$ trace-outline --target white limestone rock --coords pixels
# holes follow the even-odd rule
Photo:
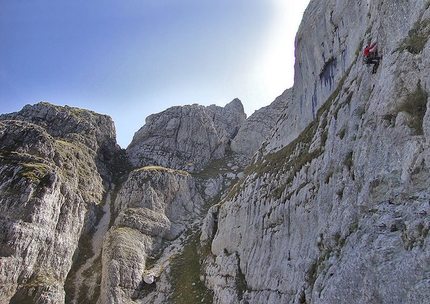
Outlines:
[[[249,158],[251,158],[267,137],[275,125],[278,119],[286,110],[288,104],[292,97],[292,90],[288,89],[273,102],[268,106],[262,108],[254,112],[242,125],[237,134],[231,142],[231,148],[234,152],[245,155]]]
[[[426,57],[429,53],[428,35],[412,38],[418,27],[427,28],[430,14],[429,4],[419,0],[397,3],[382,1],[341,2],[316,0],[310,2],[296,39],[296,76],[292,100],[246,172],[247,176],[234,188],[219,208],[217,232],[211,244],[214,260],[208,260],[207,283],[214,291],[214,303],[259,303],[272,301],[276,303],[327,303],[342,302],[367,303],[375,301],[381,303],[401,302],[406,303],[426,302],[430,297],[427,274],[430,268],[429,249],[428,185],[430,178],[428,135],[428,93],[430,72]],[[363,42],[377,41],[384,57],[376,75],[372,75],[360,60]],[[231,282],[247,282],[241,287],[223,283],[222,269],[226,252],[237,256],[239,268]],[[419,52],[408,50],[415,38],[425,40]],[[211,215],[205,221],[210,223]]]
[[[197,104],[170,108],[160,113],[151,115],[146,119],[146,123],[140,130],[136,132],[131,143],[127,149],[127,154],[130,161],[135,167],[154,165],[190,171],[201,169],[212,160],[223,158],[225,154],[225,150],[230,141],[236,134],[240,126],[246,118],[242,104],[236,99],[223,108],[215,106],[204,107]]]
[[[76,108],[55,106],[44,103],[25,107],[22,111],[0,116],[0,302],[64,303],[66,278],[76,273],[72,265],[76,258],[92,262],[94,282],[71,291],[91,303],[167,303],[180,292],[170,260],[192,251],[194,266],[191,281],[196,284],[203,282],[213,291],[212,303],[398,303],[426,303],[430,297],[429,287],[430,173],[428,92],[430,87],[429,55],[430,9],[426,0],[392,1],[359,1],[313,0],[306,11],[296,39],[295,84],[268,107],[256,112],[246,121],[241,103],[237,99],[224,107],[195,105],[172,108],[149,117],[127,150],[127,156],[137,169],[131,171],[125,159],[119,158],[113,123],[108,117]],[[107,220],[101,259],[84,259],[92,252],[78,242],[91,237],[103,197],[108,190],[113,199]],[[373,75],[360,59],[363,45],[376,40],[384,57],[377,73]],[[148,271],[157,275],[157,284],[147,285],[142,281]],[[244,171],[242,155],[254,159]],[[100,292],[87,292],[100,282]],[[114,174],[117,188],[110,189]],[[230,183],[235,183],[228,193],[224,191]],[[205,297],[212,294],[201,288]],[[178,169],[193,171],[192,175]]]
[[[108,180],[106,165],[101,163],[102,159],[106,161],[117,149],[112,121],[107,117],[77,109],[53,106],[46,103],[41,103],[33,106],[26,106],[22,111],[0,116],[0,227],[2,232],[0,238],[0,302],[63,303],[65,298],[64,284],[73,262],[73,257],[78,251],[78,242],[82,234],[86,234],[96,222],[97,206],[102,202],[104,190],[102,175]],[[87,132],[91,132],[84,142],[76,139],[84,137]],[[99,171],[98,166],[105,168]]]
[[[172,240],[178,237],[200,213],[203,201],[196,189],[194,180],[187,172],[159,167],[145,167],[131,172],[128,178],[119,191],[114,206],[114,212],[118,214],[113,225],[109,230],[104,240],[102,264],[103,272],[100,298],[102,303],[131,302],[139,292],[143,280],[147,257],[160,248],[164,240]]]

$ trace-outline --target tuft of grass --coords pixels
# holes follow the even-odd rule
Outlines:
[[[326,174],[325,179],[325,184],[328,184],[329,183],[331,178],[332,178],[334,174],[334,170],[332,169]]]
[[[345,157],[344,162],[343,162],[346,167],[347,167],[350,172],[353,165],[353,151],[350,151]]]
[[[394,120],[395,120],[395,115],[391,114],[390,115],[389,113],[384,115],[383,114],[382,119],[390,123],[390,125],[392,125]]]
[[[346,133],[346,127],[344,127],[336,134],[341,138],[339,139],[343,139],[345,137]]]
[[[142,171],[144,171],[154,173],[168,172],[173,173],[177,173],[184,176],[188,176],[191,175],[187,172],[182,170],[178,170],[169,168],[167,168],[160,166],[145,166],[134,170],[137,172]]]
[[[423,51],[424,47],[428,40],[430,36],[430,18],[425,20],[421,20],[415,23],[412,29],[408,32],[408,36],[404,39],[400,47],[395,50],[402,51],[406,50],[412,54],[419,54]]]
[[[45,178],[49,171],[49,167],[47,164],[41,163],[18,163],[20,164],[22,168],[20,172],[21,175],[29,179],[34,183],[37,184],[41,183]]]
[[[405,100],[395,109],[396,115],[400,112],[405,112],[409,114],[412,118],[409,124],[409,127],[414,130],[416,135],[423,135],[423,121],[427,108],[428,93],[422,89],[420,81],[418,83],[415,91],[406,96]]]
[[[322,260],[320,259],[315,259],[309,266],[308,271],[307,269],[305,280],[306,278],[306,280],[313,289],[316,280],[319,273],[319,270],[318,270],[322,262]]]
[[[230,171],[227,166],[227,162],[229,162],[225,159],[217,159],[212,161],[201,170],[200,171],[192,172],[192,176],[201,178],[206,179],[213,178],[217,176],[221,173],[228,172]]]
[[[51,269],[36,269],[32,277],[29,281],[24,284],[25,286],[30,288],[34,287],[47,286],[54,286],[59,285],[59,282],[55,275]]]
[[[31,304],[38,303],[39,297],[40,297],[39,292],[44,292],[49,291],[50,287],[54,287],[54,289],[61,285],[57,278],[51,269],[46,269],[36,268],[33,273],[30,279],[26,282],[25,282],[21,288],[18,288],[14,296],[10,299],[9,303],[14,304]]]

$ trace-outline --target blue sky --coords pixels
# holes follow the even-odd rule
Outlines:
[[[68,105],[88,109],[111,116],[115,122],[119,144],[125,148],[130,142],[134,133],[144,124],[146,117],[172,106],[197,103],[204,105],[216,104],[222,106],[236,98],[242,99],[247,115],[268,104],[293,84],[294,38],[304,10],[309,1],[269,0],[95,0],[88,1],[28,0],[0,0],[0,113],[19,111],[24,105],[45,101],[59,105]]]

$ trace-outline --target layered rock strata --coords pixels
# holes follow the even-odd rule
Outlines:
[[[170,108],[162,112],[148,117],[144,126],[136,132],[127,150],[127,155],[134,166],[156,165],[171,168],[192,171],[201,169],[212,160],[220,159],[224,157],[229,143],[236,134],[246,117],[242,104],[239,100],[235,99],[223,108],[216,106],[203,107],[197,104]]]
[[[188,223],[194,219],[200,214],[203,203],[201,196],[195,191],[196,187],[194,180],[189,174],[183,171],[177,171],[160,167],[146,167],[132,171],[121,188],[115,201],[114,211],[117,215],[113,225],[109,230],[104,239],[102,263],[103,275],[101,289],[101,303],[127,303],[138,297],[138,291],[143,283],[143,275],[146,268],[146,259],[160,248],[164,240],[171,240],[177,238],[185,229]]]
[[[105,189],[103,179],[107,182],[108,177],[107,162],[117,150],[114,127],[111,118],[80,109],[58,107],[43,103],[32,106],[27,106],[20,112],[0,116],[0,225],[1,229],[0,264],[0,289],[1,301],[16,303],[27,301],[41,303],[61,303],[65,300],[64,284],[73,262],[73,258],[78,249],[78,243],[82,234],[87,234],[97,221],[98,207],[103,200]]]
[[[427,303],[429,298],[430,165],[429,143],[430,125],[428,106],[430,82],[429,72],[430,3],[424,0],[343,2],[332,0],[313,0],[306,11],[296,39],[295,85],[268,107],[256,112],[247,121],[240,101],[236,99],[225,107],[192,105],[172,108],[149,117],[125,152],[116,145],[114,127],[110,118],[90,111],[41,103],[25,107],[21,112],[0,115],[0,302],[23,303],[309,303]],[[375,75],[362,62],[361,53],[363,46],[377,40],[383,59]],[[156,284],[144,284],[144,275],[154,275]],[[243,160],[252,158],[248,167],[242,171]]]
[[[429,72],[428,68],[430,9],[426,1],[404,1],[400,4],[382,1],[347,3],[336,1],[312,1],[306,12],[296,40],[296,82],[293,88],[293,98],[268,139],[263,145],[247,170],[248,174],[234,189],[218,208],[217,232],[211,244],[213,256],[208,256],[206,284],[215,291],[214,303],[330,303],[347,301],[351,303],[407,303],[426,302],[430,297],[428,286],[430,264],[429,249],[429,190],[428,104]],[[365,44],[377,40],[384,57],[377,74],[373,75],[362,62],[361,51]],[[209,226],[214,217],[209,213],[205,227]]]

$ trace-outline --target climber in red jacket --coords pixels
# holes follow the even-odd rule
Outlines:
[[[364,56],[377,55],[377,48],[374,49],[376,50],[371,50],[376,46],[377,42],[376,42],[369,46],[366,46],[363,53]]]
[[[376,47],[375,49],[376,43],[376,42],[369,46],[366,46],[363,52],[364,63],[368,65],[372,64],[374,65],[372,71],[373,74],[375,74],[379,65],[379,62],[382,58],[382,56],[378,56],[378,51]]]

